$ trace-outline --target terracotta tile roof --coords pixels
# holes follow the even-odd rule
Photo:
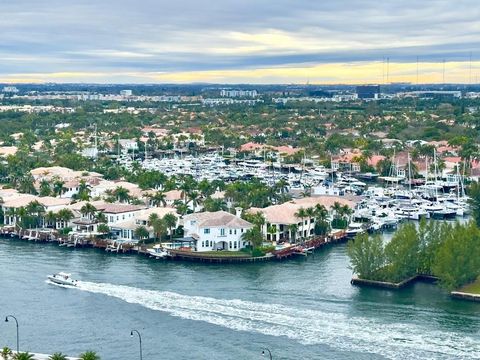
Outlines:
[[[342,205],[346,205],[353,208],[356,203],[343,197],[333,196],[319,196],[317,197],[308,197],[291,201],[283,204],[270,206],[265,208],[252,208],[246,211],[251,213],[255,213],[259,212],[263,214],[268,223],[277,224],[287,224],[285,225],[295,224],[301,221],[301,219],[295,216],[299,209],[313,207],[318,204],[323,205],[328,210],[332,207],[335,202],[339,202]]]
[[[184,216],[184,220],[195,220],[199,222],[199,228],[212,227],[242,228],[250,228],[254,226],[252,224],[236,216],[224,211],[218,211],[216,212],[207,212],[197,213],[191,214]]]
[[[102,212],[115,214],[128,212],[139,211],[146,208],[145,207],[145,206],[132,205],[128,204],[119,204],[113,203],[115,204],[106,204],[102,210]]]

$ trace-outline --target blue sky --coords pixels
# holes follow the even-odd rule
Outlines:
[[[17,0],[0,2],[0,34],[0,81],[115,82],[189,82],[194,81],[217,82],[289,83],[298,82],[324,83],[341,82],[385,82],[385,57],[389,58],[389,80],[416,82],[416,60],[419,56],[420,82],[440,82],[443,78],[443,60],[446,60],[446,80],[450,82],[470,82],[480,72],[477,60],[480,54],[480,6],[477,1],[448,1],[438,0],[422,1],[323,1],[301,0],[253,1],[157,0]]]

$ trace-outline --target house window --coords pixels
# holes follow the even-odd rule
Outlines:
[[[229,247],[231,250],[232,246],[232,241],[230,241],[229,243]]]
[[[110,222],[113,222],[114,221],[114,217],[112,216],[108,217],[110,218]]]
[[[226,229],[222,228],[220,230],[220,236],[225,236],[225,230]]]
[[[244,231],[243,227],[241,230],[241,233],[245,232]]]
[[[237,241],[234,241],[234,249],[237,249]]]
[[[204,230],[204,234],[210,234],[210,229],[209,228],[205,228]]]
[[[230,229],[229,232],[230,235],[232,235],[232,229]]]
[[[204,241],[202,241],[202,247],[204,247]]]
[[[234,232],[235,235],[237,235],[237,229],[235,229]]]

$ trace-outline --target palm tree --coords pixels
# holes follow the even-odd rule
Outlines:
[[[1,356],[3,360],[8,360],[13,353],[11,349],[7,347],[4,347],[0,353]]]
[[[332,209],[335,222],[335,226],[337,224],[338,220],[342,218],[342,214],[343,208],[341,204],[339,202],[335,201],[331,208]]]
[[[52,360],[67,360],[67,359],[66,355],[65,355],[60,352],[58,352],[53,354],[47,359]]]
[[[307,216],[306,211],[303,207],[300,207],[298,211],[294,214],[294,216],[301,219],[302,229],[301,234],[301,238],[305,237],[304,236],[304,218]]]
[[[312,219],[315,215],[315,208],[311,207],[310,207],[305,210],[305,214],[308,219],[309,228],[312,221]],[[309,233],[308,235],[310,235]]]
[[[328,232],[330,227],[327,220],[328,218],[328,212],[324,205],[318,204],[315,207],[315,220],[316,224],[315,226],[317,235],[326,235]]]
[[[64,182],[60,180],[56,180],[53,184],[53,192],[54,196],[61,196],[63,192],[67,190],[66,189],[64,186],[65,183]]]
[[[49,181],[45,179],[42,179],[40,183],[39,191],[39,195],[42,196],[49,196],[51,193],[51,189]]]
[[[170,240],[174,239],[173,238],[173,230],[176,226],[178,218],[172,213],[167,213],[163,218],[168,229],[170,233]]]
[[[47,224],[53,224],[54,229],[57,221],[58,215],[52,211],[48,211],[45,216],[45,220]]]
[[[117,201],[122,202],[127,202],[131,199],[130,198],[129,190],[125,188],[120,186],[121,187],[117,187],[113,192],[113,195],[116,197]]]
[[[276,236],[277,230],[277,226],[275,225],[269,225],[267,229],[267,233],[271,235],[270,240],[273,241],[275,234]]]
[[[187,214],[189,210],[188,206],[183,202],[180,200],[175,200],[173,204],[175,207],[178,214],[183,215]]]
[[[183,199],[184,203],[187,203],[187,195],[192,189],[192,185],[190,182],[186,181],[184,181],[178,188],[180,191],[181,189],[181,195]]]
[[[298,231],[298,224],[296,223],[288,225],[288,229],[290,234],[290,238],[292,239],[293,243],[295,243],[296,237],[296,235]]]
[[[346,219],[348,220],[353,212],[353,211],[348,205],[344,205],[343,207],[342,205],[341,215],[342,213],[342,218]]]
[[[260,230],[258,226],[254,226],[243,233],[241,237],[243,241],[249,242],[252,246],[252,254],[254,249],[259,247],[262,245],[263,241],[263,237]]]
[[[16,353],[13,357],[13,360],[34,360],[34,355],[27,352],[18,352],[20,353]]]
[[[102,360],[99,358],[101,357],[97,355],[96,352],[92,351],[88,351],[86,352],[81,354],[80,356],[80,360]]]
[[[162,191],[157,191],[154,195],[150,195],[149,198],[152,204],[152,206],[160,207],[161,206],[166,206],[166,197],[165,193],[161,192]]]
[[[144,245],[144,240],[149,238],[149,232],[145,226],[139,226],[135,229],[134,233],[136,237],[140,240],[142,240],[142,244]]]
[[[25,209],[26,209],[27,213],[31,216],[32,220],[32,225],[39,226],[40,224],[40,219],[45,213],[45,207],[36,200],[35,200],[28,203]]]
[[[80,212],[84,217],[88,217],[90,218],[94,216],[97,210],[92,204],[88,203],[84,204],[80,210]]]
[[[162,235],[166,234],[168,229],[165,221],[163,218],[162,218],[155,220],[152,225],[154,232],[156,235],[156,239],[157,237],[160,241],[161,242]]]
[[[200,203],[200,195],[197,191],[193,191],[189,193],[188,194],[188,198],[192,205],[192,209],[194,213],[196,209],[196,208]]]
[[[100,223],[97,227],[97,231],[102,234],[104,235],[109,233],[110,232],[110,228],[107,224],[103,223]]]
[[[100,223],[107,223],[108,221],[108,220],[105,214],[99,211],[99,212],[96,213],[95,216],[96,221]]]
[[[62,225],[67,226],[67,225],[70,220],[74,218],[74,214],[73,213],[70,209],[65,208],[60,210],[59,210],[57,214],[57,219],[62,222]]]
[[[79,183],[78,190],[78,192],[72,197],[76,200],[82,201],[86,201],[90,200],[91,196],[90,195],[91,191],[90,184],[89,186],[83,178]]]
[[[21,228],[24,228],[28,227],[29,223],[28,215],[29,217],[29,215],[25,207],[21,207],[16,209],[15,214],[16,221],[16,225]]]
[[[11,207],[12,208],[8,208],[4,213],[4,224],[5,222],[5,217],[8,217],[9,219],[9,223],[11,223],[10,217],[11,218],[15,218],[15,208]]]

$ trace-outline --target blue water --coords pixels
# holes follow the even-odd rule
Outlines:
[[[62,248],[55,245],[37,244],[16,240],[0,240],[0,316],[15,314],[20,321],[20,348],[34,352],[51,353],[58,351],[74,356],[86,350],[96,350],[104,360],[138,359],[138,339],[130,337],[130,329],[138,329],[142,334],[144,359],[261,359],[261,347],[272,349],[273,359],[480,359],[479,304],[451,300],[447,294],[434,285],[419,283],[401,292],[358,288],[350,285],[351,274],[344,246],[340,245],[318,251],[314,257],[283,262],[234,265],[211,265],[155,260],[134,255],[112,254],[99,250]],[[80,280],[79,289],[65,288],[46,283],[46,274],[67,270]],[[15,346],[15,324],[0,321],[0,346]]]

